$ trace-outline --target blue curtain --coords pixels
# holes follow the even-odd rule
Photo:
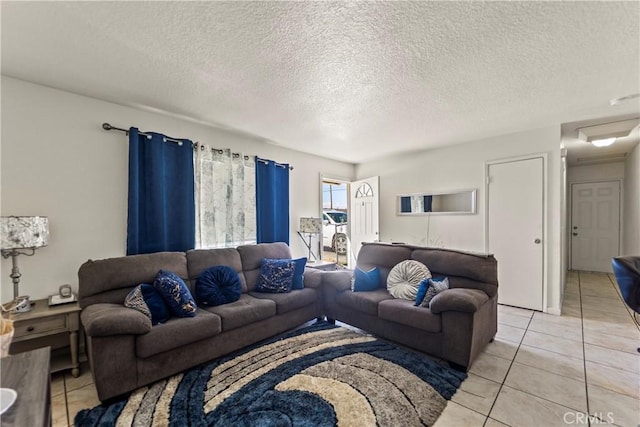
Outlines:
[[[424,198],[423,200],[424,212],[432,212],[432,206],[433,196],[429,196],[431,195],[427,196],[423,196]]]
[[[411,213],[412,209],[411,208],[411,199],[412,198],[404,196],[406,197],[401,197],[401,213]]]
[[[279,164],[274,161],[256,158],[256,197],[257,243],[284,242],[288,244],[290,240],[289,231],[289,164]]]
[[[140,134],[137,128],[130,128],[129,133],[129,181],[127,237],[127,255],[139,254],[163,251],[184,251],[195,248],[195,212],[193,150],[191,141],[185,140],[180,144],[166,140],[164,135],[154,133]]]

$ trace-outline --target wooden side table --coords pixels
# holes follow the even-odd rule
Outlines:
[[[0,383],[1,387],[14,389],[18,394],[15,402],[4,414],[0,415],[0,425],[5,426],[38,426],[51,426],[50,379],[49,369],[50,357],[50,347],[45,347],[0,359],[1,376]]]
[[[77,302],[53,306],[49,306],[47,298],[35,301],[31,311],[18,313],[13,316],[15,331],[9,354],[15,354],[36,348],[52,345],[51,339],[58,334],[67,333],[69,342],[69,353],[52,351],[51,372],[56,372],[66,369],[71,369],[71,373],[74,377],[78,377],[80,373],[78,352],[79,352],[78,336],[80,323],[79,318],[80,308]]]

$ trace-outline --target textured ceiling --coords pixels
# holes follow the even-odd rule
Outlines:
[[[610,108],[612,98],[640,92],[640,2],[136,2],[2,2],[2,74],[139,108],[164,112],[251,135],[285,147],[355,163],[363,162],[398,152],[431,148],[520,130],[637,111],[638,100]],[[125,127],[136,123],[113,123]]]

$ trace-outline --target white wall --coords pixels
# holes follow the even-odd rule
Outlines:
[[[640,143],[634,149],[625,161],[625,169],[623,193],[624,200],[623,213],[622,255],[640,255]]]
[[[485,198],[484,169],[486,161],[539,153],[548,153],[548,174],[547,179],[548,209],[546,220],[548,229],[547,252],[547,303],[548,311],[559,313],[560,303],[560,266],[561,262],[560,241],[560,202],[561,180],[560,143],[560,125],[546,128],[485,139],[450,147],[402,155],[356,166],[357,179],[380,175],[380,237],[382,241],[393,241],[485,252]],[[478,188],[477,215],[401,216],[396,215],[396,195],[401,194],[424,192],[437,192],[467,188]],[[427,224],[430,232],[427,238]]]
[[[1,215],[41,215],[50,217],[50,245],[37,250],[34,257],[19,256],[22,275],[19,291],[34,298],[43,298],[56,292],[60,284],[69,283],[77,291],[77,270],[85,260],[125,255],[127,204],[127,137],[120,132],[102,130],[101,123],[106,122],[119,127],[135,126],[143,130],[162,132],[170,136],[190,139],[291,164],[294,168],[290,176],[291,242],[294,255],[302,256],[308,253],[296,233],[301,216],[317,216],[320,209],[319,181],[321,173],[351,178],[354,173],[354,165],[321,158],[267,144],[256,139],[175,118],[122,106],[2,76],[1,187]],[[0,282],[0,301],[11,299],[13,290],[9,276],[11,263],[3,258]]]
[[[624,178],[625,172],[624,162],[616,162],[614,163],[608,163],[591,165],[577,166],[570,166],[568,169],[568,179],[569,183],[584,182],[594,182],[612,180],[619,180]]]

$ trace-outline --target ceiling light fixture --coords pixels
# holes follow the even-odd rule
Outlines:
[[[604,139],[598,139],[590,141],[593,146],[598,147],[606,147],[611,145],[616,142],[616,138],[606,138]]]
[[[635,126],[638,126],[639,120],[638,118],[621,120],[583,127],[577,129],[577,138],[582,141],[589,143],[596,147],[606,147],[611,145],[616,142],[616,138],[623,138],[628,137]]]

